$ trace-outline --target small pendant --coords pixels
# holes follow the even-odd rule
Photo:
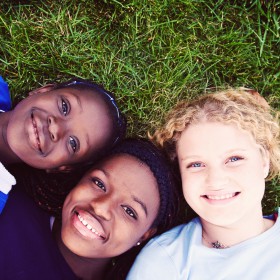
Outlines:
[[[222,244],[218,241],[214,242],[211,242],[212,247],[216,249],[223,249],[228,247]]]

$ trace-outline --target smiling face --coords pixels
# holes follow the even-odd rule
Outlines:
[[[32,166],[43,169],[61,167],[59,166],[69,165],[88,160],[95,152],[99,150],[110,135],[111,124],[106,105],[99,95],[91,91],[85,90],[80,91],[72,88],[64,88],[36,94],[30,96],[21,101],[12,112],[7,129],[7,141],[13,152],[23,161]]]
[[[243,131],[232,125],[225,125],[221,123],[212,122],[205,122],[197,124],[190,125],[182,134],[177,144],[177,151],[182,181],[184,195],[187,202],[204,221],[217,225],[224,226],[233,224],[244,219],[248,221],[254,213],[261,213],[261,202],[264,192],[265,186],[265,182],[264,178],[267,176],[269,168],[269,160],[266,152],[258,145],[250,134]]]
[[[135,246],[138,241],[141,241],[150,236],[150,228],[157,215],[159,204],[159,195],[156,180],[149,167],[130,155],[116,155],[104,161],[86,174],[75,188],[70,192],[65,201],[63,208],[61,237],[65,245],[74,253],[80,256],[91,258],[105,258],[117,256]]]

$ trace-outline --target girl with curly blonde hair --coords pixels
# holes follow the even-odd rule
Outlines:
[[[280,258],[280,221],[277,213],[264,217],[261,203],[265,189],[265,180],[279,176],[280,167],[279,116],[259,95],[253,94],[244,89],[229,89],[227,90],[205,95],[191,102],[185,101],[178,104],[169,114],[166,122],[161,129],[157,130],[153,137],[158,144],[165,148],[174,163],[178,164],[181,176],[183,192],[187,203],[199,215],[188,223],[179,226],[151,240],[138,257],[127,279],[235,279],[246,277],[246,279],[275,279],[279,276]]]

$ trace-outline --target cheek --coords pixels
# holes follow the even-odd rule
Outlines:
[[[194,204],[196,204],[197,199],[199,199],[200,195],[201,190],[202,192],[203,186],[203,185],[201,181],[202,178],[200,178],[197,176],[192,176],[192,174],[185,175],[187,176],[182,177],[182,185],[184,197],[187,203],[191,206]]]
[[[137,232],[136,234],[135,230],[133,231],[127,231],[126,234],[122,235],[120,239],[120,247],[121,247],[123,251],[125,251],[133,247],[137,243],[141,236],[138,237]]]
[[[262,170],[257,171],[257,170],[249,176],[248,175],[247,173],[247,177],[249,179],[246,179],[245,174],[243,175],[244,181],[244,185],[248,186],[251,190],[252,194],[255,195],[261,194],[262,195],[264,194],[265,186],[265,180],[262,172],[260,171]]]
[[[75,187],[67,196],[64,202],[63,209],[63,215],[70,212],[78,202],[83,201],[85,204],[87,200],[90,197],[88,193],[87,194],[85,189],[81,186],[77,186],[79,187]],[[88,197],[85,197],[86,196]]]
[[[237,174],[235,174],[234,179],[239,181],[240,183],[241,184],[250,187],[255,188],[258,186],[264,186],[265,184],[265,178],[264,174],[265,170],[263,165],[261,164],[252,164],[251,166],[247,166],[247,168],[238,170]]]
[[[124,252],[130,249],[135,246],[136,246],[137,242],[141,239],[151,226],[153,221],[149,220],[147,220],[143,223],[137,225],[137,223],[129,222],[125,220],[120,221],[120,218],[118,223],[114,225],[114,240],[112,240],[112,244],[116,245],[118,250]]]
[[[133,247],[134,247],[141,237],[141,236],[136,235],[135,228],[132,230],[128,229],[127,226],[125,227],[119,225],[117,231],[115,228],[115,233],[113,237],[111,234],[111,239],[109,244],[108,244],[106,249],[104,248],[106,247],[103,248],[104,252],[106,251],[106,255],[108,255],[112,257],[119,255],[127,251]]]
[[[190,206],[192,205],[192,201],[196,199],[195,198],[193,191],[189,188],[187,187],[183,187],[183,191],[184,197],[186,201]]]

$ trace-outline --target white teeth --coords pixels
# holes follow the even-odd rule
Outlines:
[[[207,198],[210,199],[215,200],[219,200],[228,199],[234,196],[236,194],[234,193],[228,193],[230,194],[218,195],[220,196],[214,195],[207,195]]]
[[[32,117],[32,122],[35,136],[37,143],[38,149],[41,153],[42,151],[40,142],[39,133],[38,135],[38,130],[36,122],[35,122],[33,113],[32,112],[31,119]]]
[[[94,233],[100,237],[103,237],[100,235],[101,234],[97,232],[89,223],[78,214],[79,215],[77,215],[79,219],[82,223],[84,225],[90,230]]]

